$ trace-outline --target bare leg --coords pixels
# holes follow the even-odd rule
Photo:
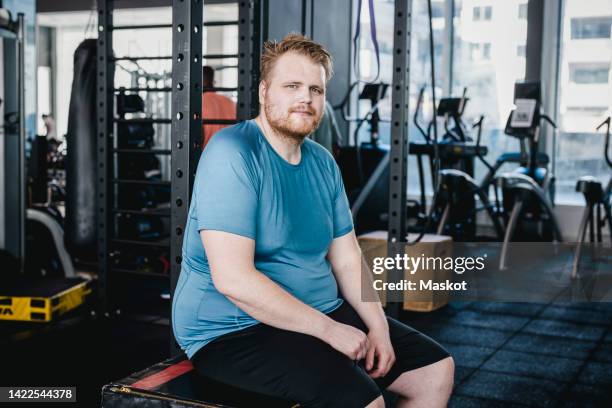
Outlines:
[[[401,408],[405,408],[409,407],[413,408],[420,407],[429,408],[446,407],[453,388],[454,378],[454,362],[451,356],[440,361],[421,368],[405,372],[398,377],[387,389],[399,395],[396,407]]]
[[[366,408],[385,408],[385,404],[383,396],[381,395],[369,404],[368,404]]]

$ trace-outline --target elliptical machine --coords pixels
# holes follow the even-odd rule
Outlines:
[[[595,233],[597,237],[597,242],[602,242],[602,230],[607,221],[609,231],[612,235],[612,212],[611,208],[612,190],[612,177],[608,182],[607,187],[604,189],[601,182],[592,176],[584,176],[579,179],[576,185],[576,191],[583,193],[586,201],[586,206],[583,212],[579,228],[576,247],[574,257],[571,278],[577,278],[582,249],[586,236],[587,227],[589,228],[590,242],[595,242]],[[598,132],[605,124],[606,128],[606,138],[604,146],[604,156],[607,164],[612,170],[612,160],[609,155],[611,118],[609,115],[596,129]]]
[[[560,228],[553,211],[554,185],[554,176],[549,168],[541,164],[538,160],[538,152],[540,137],[540,124],[542,120],[546,121],[556,130],[556,124],[547,116],[540,113],[541,101],[540,81],[519,83],[515,84],[515,103],[518,107],[510,113],[505,129],[505,134],[519,139],[526,154],[525,162],[515,171],[503,174],[496,179],[496,184],[502,190],[504,211],[503,216],[506,227],[499,265],[501,270],[507,268],[506,260],[510,243],[514,241],[529,242],[563,242]]]
[[[465,107],[469,100],[466,96],[467,91],[465,88],[461,97],[441,98],[436,110],[436,117],[444,117],[444,126],[445,132],[441,142],[437,146],[441,162],[439,174],[440,182],[432,215],[437,234],[450,235],[456,241],[466,242],[476,240],[476,213],[482,209],[486,210],[491,220],[499,240],[503,239],[503,229],[487,196],[487,188],[492,178],[488,175],[486,185],[478,184],[474,179],[474,158],[478,158],[491,172],[493,168],[484,158],[488,151],[487,147],[480,144],[484,118],[482,115],[469,130],[462,118]],[[419,166],[419,179],[421,190],[421,208],[425,207],[422,155],[426,154],[433,158],[433,141],[431,135],[432,121],[426,131],[419,124],[417,118],[422,102],[423,89],[421,88],[413,120],[415,125],[425,140],[425,144],[410,143],[410,153],[417,155],[417,162]],[[478,208],[475,197],[479,197],[482,207]],[[476,131],[476,141],[469,135]]]

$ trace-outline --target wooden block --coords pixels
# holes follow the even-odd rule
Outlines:
[[[405,290],[404,295],[403,310],[428,312],[438,309],[446,305],[450,299],[450,291],[430,290],[419,290],[411,291]],[[410,257],[437,257],[444,258],[452,256],[452,237],[432,234],[425,234],[419,243],[405,246],[405,254]],[[387,257],[387,231],[376,231],[359,236],[358,240],[364,259],[371,271],[375,258],[382,257]],[[428,269],[421,268],[416,272],[419,279],[437,282],[444,282],[448,279],[452,280],[453,274],[452,270],[434,268]],[[384,306],[386,303],[385,291],[380,291],[379,296]],[[382,279],[386,282],[386,272],[380,275],[376,275],[376,279]],[[408,240],[413,241],[418,234],[409,234]],[[410,278],[410,272],[406,269],[404,277]]]

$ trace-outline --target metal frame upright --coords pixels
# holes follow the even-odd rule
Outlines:
[[[392,105],[391,124],[390,173],[389,222],[388,245],[388,257],[405,254],[406,236],[406,202],[408,171],[407,161],[409,144],[409,102],[411,23],[412,0],[395,0],[394,19],[393,84],[391,98]],[[392,302],[387,304],[387,314],[398,316],[403,298],[398,299],[388,299]],[[389,282],[399,282],[403,277],[403,269],[390,270],[389,277]]]
[[[163,275],[118,268],[110,262],[116,248],[121,245],[168,249],[168,244],[130,239],[120,239],[117,235],[114,226],[114,216],[121,214],[146,215],[150,217],[170,217],[170,211],[144,211],[120,207],[120,185],[151,186],[170,186],[172,182],[152,180],[136,180],[121,178],[116,172],[115,159],[127,154],[162,155],[170,155],[171,151],[167,149],[149,148],[122,148],[116,137],[116,124],[125,123],[135,123],[172,124],[171,118],[132,118],[115,117],[114,99],[117,92],[171,92],[169,87],[155,87],[115,88],[114,75],[116,61],[169,60],[172,56],[113,56],[113,32],[119,30],[162,28],[172,29],[172,24],[124,25],[113,25],[114,0],[98,0],[97,77],[97,116],[98,120],[97,151],[97,217],[98,239],[98,280],[100,312],[108,316],[111,311],[116,311],[111,291],[115,274],[120,273],[129,273],[150,276],[154,275],[159,276]]]
[[[172,15],[172,94],[171,161],[172,165],[171,198],[171,294],[173,294],[179,277],[182,259],[182,238],[187,219],[195,171],[200,150],[199,146],[202,128],[201,109],[201,99],[203,6],[201,0],[173,1]]]
[[[112,144],[114,103],[112,95],[112,91],[114,84],[114,63],[112,59],[113,52],[112,39],[112,33],[109,29],[112,25],[112,1],[100,0],[98,4],[97,93],[98,124],[97,147],[97,196],[98,260],[98,283],[100,307],[100,311],[108,315],[109,305],[109,298],[107,294],[109,283],[109,250],[108,233],[111,223],[111,201],[109,200],[110,192],[108,187],[109,169],[112,162],[110,153]]]
[[[232,124],[235,120],[201,119],[202,103],[201,92],[236,90],[238,95],[237,112],[237,120],[245,120],[254,117],[258,112],[259,57],[262,39],[261,32],[261,9],[263,1],[257,0],[242,0],[238,2],[238,21],[203,22],[203,6],[200,0],[181,1],[175,0],[173,4],[172,41],[172,160],[171,201],[171,280],[170,292],[173,297],[181,270],[183,234],[187,219],[197,165],[201,151],[200,142],[203,124]],[[238,57],[238,85],[237,89],[219,88],[202,89],[202,59],[230,58]],[[238,25],[238,55],[210,55],[202,54],[202,28],[206,26]],[[171,341],[171,352],[174,356],[180,352],[176,343]]]

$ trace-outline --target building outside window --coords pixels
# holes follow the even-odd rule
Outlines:
[[[517,7],[519,7],[518,10],[519,19],[526,20],[527,18],[528,8],[528,4],[526,3],[522,3]]]
[[[494,161],[502,152],[518,151],[519,145],[515,139],[504,135],[503,130],[513,103],[514,82],[524,79],[526,59],[517,50],[526,46],[527,21],[520,18],[517,12],[521,4],[525,4],[525,0],[508,0],[492,2],[489,13],[492,24],[489,29],[483,30],[473,19],[473,11],[476,3],[483,0],[455,0],[455,16],[453,20],[454,32],[452,95],[461,95],[465,86],[469,99],[464,116],[465,122],[469,126],[482,115],[485,117],[482,139],[482,143],[489,148],[488,161]],[[486,167],[476,161],[475,178],[480,181],[486,173]],[[511,170],[511,166],[502,168],[502,171]],[[484,10],[483,17],[488,13]]]
[[[482,19],[489,21],[492,19],[492,8],[491,6],[487,6],[483,8],[484,10],[484,18]]]
[[[431,102],[430,71],[429,30],[428,23],[414,24],[415,21],[427,22],[428,16],[427,1],[413,1],[412,6],[411,51],[410,74],[410,85],[409,116],[413,116],[420,88],[426,87],[425,97],[423,103],[421,119],[424,124],[430,120],[432,115]],[[394,34],[392,25],[381,25],[379,21],[392,21],[394,14],[394,2],[387,0],[375,0],[374,4],[377,23],[381,68],[379,80],[390,84],[392,80],[393,54],[393,40]],[[434,50],[436,82],[436,95],[438,99],[442,96],[442,85],[447,75],[442,68],[442,56],[444,47],[450,46],[442,40],[445,27],[445,0],[433,0],[432,5],[432,23],[434,34]],[[372,79],[376,73],[374,49],[369,34],[370,17],[369,16],[367,2],[362,2],[361,37],[359,45],[359,67],[361,78],[365,80]],[[389,144],[390,138],[390,127],[388,121],[391,115],[391,89],[379,105],[380,115],[383,121],[379,126],[379,136],[381,144]],[[419,195],[418,173],[414,170],[409,172],[408,187],[408,193],[412,195]],[[410,127],[410,137],[412,142],[423,142],[423,139],[411,122]],[[368,125],[363,125],[358,136],[358,141],[369,141]],[[361,114],[365,113],[369,108],[369,102],[361,101],[357,111]],[[409,169],[416,169],[416,159],[412,156],[408,156],[408,165]],[[427,190],[428,195],[432,193],[431,187],[428,183]],[[425,162],[425,173],[430,171]],[[350,135],[351,141],[354,136]]]
[[[609,39],[611,36],[611,32],[612,16],[605,17],[577,17],[571,18],[571,39],[575,40],[582,39]]]
[[[576,181],[580,176],[591,175],[606,183],[611,174],[603,158],[604,139],[602,133],[596,133],[595,129],[612,111],[612,87],[610,79],[610,61],[612,61],[612,38],[610,38],[610,26],[612,22],[612,3],[608,0],[564,0],[561,19],[560,60],[560,67],[558,87],[558,116],[559,128],[557,148],[557,200],[562,203],[583,204],[584,200],[581,194],[574,191]]]
[[[610,66],[606,63],[569,63],[569,78],[570,82],[578,84],[607,84],[609,80],[609,74]]]

